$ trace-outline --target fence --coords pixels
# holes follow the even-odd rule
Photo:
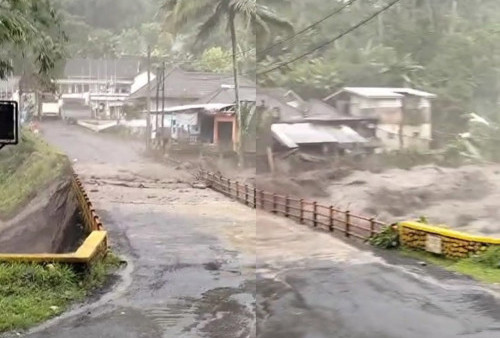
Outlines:
[[[103,230],[103,226],[98,215],[97,215],[87,194],[80,180],[76,174],[74,174],[72,182],[73,190],[75,194],[78,201],[78,205],[80,206],[82,216],[85,228],[87,234],[93,231]]]
[[[254,186],[246,184],[242,184],[238,182],[210,172],[201,171],[201,176],[209,187],[230,197],[250,207],[267,211],[292,219],[302,224],[310,225],[315,228],[327,231],[334,233],[337,232],[342,234],[346,237],[352,237],[365,240],[377,233],[386,225],[372,218],[363,217],[351,213],[349,210],[345,211],[337,209],[333,206],[327,206],[313,201],[275,194],[258,189]]]

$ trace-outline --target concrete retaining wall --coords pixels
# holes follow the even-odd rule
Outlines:
[[[461,258],[465,258],[471,255],[484,251],[491,245],[500,245],[500,238],[493,238],[466,234],[461,232],[445,228],[417,222],[400,222],[399,225],[400,240],[401,244],[407,247],[415,249],[420,249],[447,257],[456,259]]]
[[[108,243],[107,232],[103,230],[103,226],[82,184],[76,175],[74,175],[72,185],[84,223],[85,229],[88,235],[84,241],[75,252],[61,254],[49,253],[23,254],[24,253],[14,254],[10,253],[0,254],[0,261],[44,263],[50,263],[55,262],[59,263],[80,264],[91,264],[97,260],[105,256],[108,250]]]

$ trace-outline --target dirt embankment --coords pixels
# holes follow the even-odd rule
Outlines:
[[[9,253],[33,253],[56,252],[66,252],[73,251],[83,236],[83,229],[79,222],[79,213],[76,198],[72,190],[70,177],[61,177],[49,185],[32,200],[13,218],[5,222],[0,222],[0,252]]]
[[[48,253],[73,251],[77,246],[83,237],[83,230],[79,220],[79,211],[76,198],[71,186],[72,172],[68,160],[37,137],[28,134],[20,145],[11,148],[6,152],[0,154],[0,190],[2,190],[0,207],[0,253]]]

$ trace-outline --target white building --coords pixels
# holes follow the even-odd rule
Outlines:
[[[324,101],[337,108],[342,114],[361,117],[374,117],[378,119],[378,123],[376,135],[382,142],[386,150],[396,150],[406,148],[425,150],[429,149],[432,138],[432,115],[431,102],[437,95],[426,92],[409,88],[369,87],[346,87],[341,90],[325,98]]]

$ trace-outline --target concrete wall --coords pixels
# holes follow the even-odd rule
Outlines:
[[[500,239],[470,235],[445,228],[416,222],[401,222],[399,225],[400,243],[405,246],[414,249],[424,250],[450,258],[465,258],[473,254],[484,251],[491,245],[500,245]]]
[[[403,126],[403,144],[405,149],[412,149],[420,151],[425,151],[429,149],[432,137],[431,124],[427,123],[422,125],[414,126],[407,125]],[[396,150],[400,149],[399,132],[400,124],[378,124],[376,135],[384,145],[386,151]]]

